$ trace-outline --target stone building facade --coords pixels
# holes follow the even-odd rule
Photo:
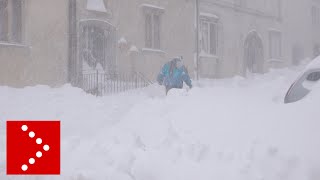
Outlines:
[[[279,68],[297,64],[305,58],[319,55],[317,44],[319,44],[319,29],[317,23],[319,16],[318,8],[320,1],[312,0],[302,1],[296,0],[201,0],[200,15],[201,30],[200,37],[201,44],[200,65],[202,69],[201,74],[205,77],[217,77],[219,78],[232,76],[236,74],[245,76],[252,73],[263,73],[267,71],[271,68]],[[212,52],[207,50],[212,43],[214,47]],[[208,22],[210,27],[208,28]]]
[[[156,76],[162,65],[173,57],[182,55],[191,75],[195,78],[196,62],[196,0],[190,0],[22,0],[0,0],[0,85],[5,85],[17,87],[40,84],[58,86],[67,83],[78,84],[84,74],[97,71],[112,74],[127,74],[138,72],[151,80],[155,80]],[[266,72],[271,68],[279,68],[292,65],[307,57],[311,58],[319,54],[320,38],[319,32],[320,22],[320,0],[199,0],[200,5],[199,20],[199,76],[203,78],[220,78]]]
[[[16,87],[21,87],[29,85],[44,84],[49,84],[52,86],[60,85],[67,82],[68,72],[67,73],[68,61],[68,17],[68,5],[65,0],[0,0],[0,84]]]

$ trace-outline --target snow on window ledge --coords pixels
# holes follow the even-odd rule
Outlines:
[[[198,55],[201,57],[208,58],[212,58],[217,59],[220,58],[216,55],[206,53],[202,52]]]
[[[219,18],[217,15],[209,13],[204,12],[200,12],[200,16],[203,17],[212,18],[216,20],[220,19]]]
[[[140,7],[142,8],[145,13],[153,13],[151,12],[155,13],[160,14],[164,13],[165,9],[165,8],[149,4],[141,4]]]
[[[164,11],[166,9],[162,7],[149,4],[141,4],[141,7],[144,8],[148,8],[160,10]]]
[[[214,14],[201,12],[200,15],[200,20],[205,21],[213,22],[217,22],[219,21],[219,17],[218,16]]]
[[[27,48],[31,48],[28,46],[23,44],[15,43],[1,42],[0,43],[0,47],[6,46],[7,47],[12,47]]]
[[[284,60],[273,58],[269,59],[266,61],[269,63],[284,63]]]
[[[166,54],[166,52],[162,50],[158,49],[146,48],[142,48],[142,52],[151,53]]]

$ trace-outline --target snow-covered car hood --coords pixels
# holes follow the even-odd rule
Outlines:
[[[292,103],[298,101],[302,99],[306,96],[312,91],[315,84],[319,82],[320,76],[320,56],[319,56],[309,63],[299,76],[296,79],[287,92],[284,101],[286,103]]]

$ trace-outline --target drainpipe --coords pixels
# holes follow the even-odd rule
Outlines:
[[[199,0],[196,0],[196,79],[199,80]]]
[[[68,82],[72,84],[74,86],[79,86],[78,68],[79,64],[77,61],[77,46],[78,42],[77,33],[77,1],[75,0],[69,0],[68,11],[68,39],[69,37],[68,46]]]

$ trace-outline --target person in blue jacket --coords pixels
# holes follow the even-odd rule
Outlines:
[[[183,88],[183,82],[185,82],[191,89],[192,87],[192,82],[189,75],[187,70],[182,61],[182,57],[180,58],[175,58],[164,65],[161,70],[157,78],[157,80],[160,85],[164,85],[166,89],[166,94],[170,89],[174,88],[181,89]]]

